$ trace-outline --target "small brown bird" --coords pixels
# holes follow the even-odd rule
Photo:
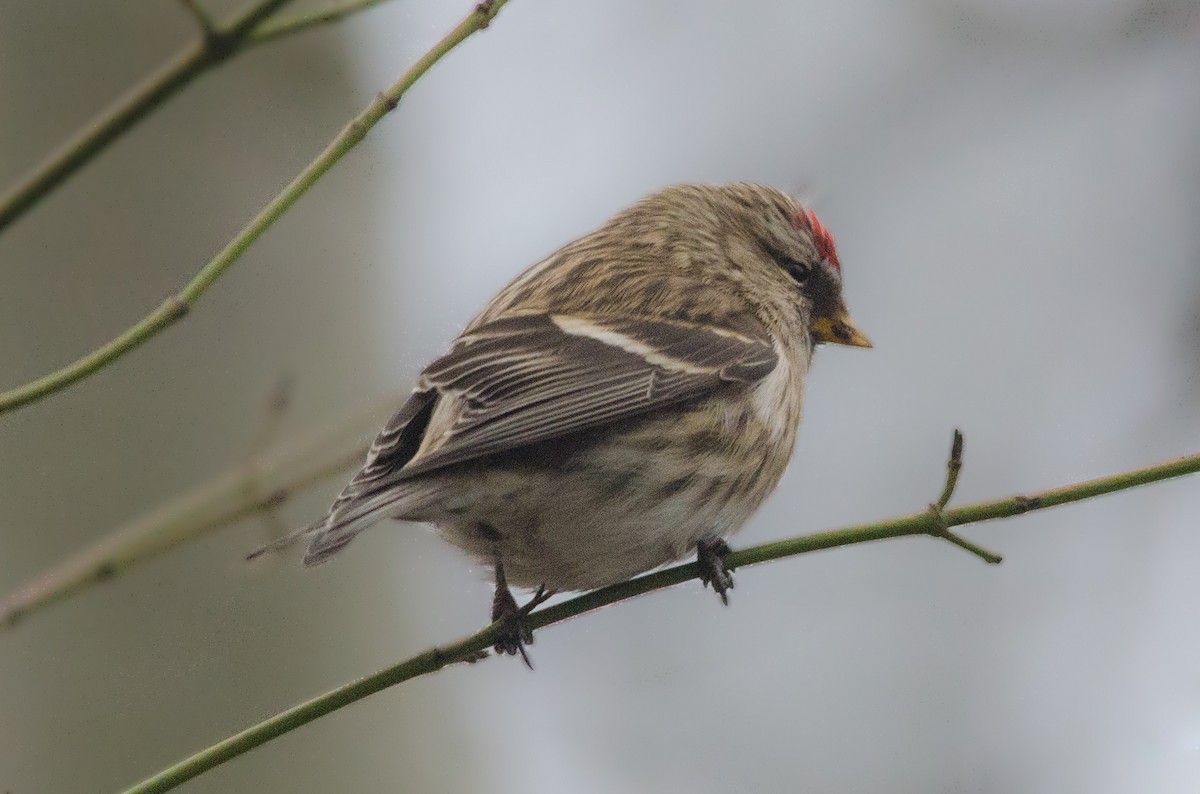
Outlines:
[[[707,583],[726,601],[732,578],[722,559],[729,549],[723,538],[738,530],[776,487],[791,457],[801,412],[803,386],[816,343],[871,346],[850,320],[842,295],[842,276],[833,237],[813,213],[779,190],[747,183],[721,186],[681,185],[651,195],[529,269],[501,291],[441,357],[424,370],[412,395],[376,438],[363,467],[320,520],[267,548],[313,534],[304,564],[323,563],[365,529],[384,518],[432,523],[441,535],[495,571],[496,588],[492,616],[506,627],[497,652],[523,655],[532,637],[523,618],[551,592],[597,589],[696,552]],[[539,589],[530,604],[518,608],[508,584]]]

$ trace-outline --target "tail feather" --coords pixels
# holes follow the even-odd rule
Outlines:
[[[426,499],[434,494],[434,488],[397,488],[393,486],[370,494],[356,495],[352,497],[340,496],[327,515],[256,549],[247,555],[247,559],[254,559],[265,554],[279,551],[303,540],[311,539],[303,560],[306,567],[322,563],[339,551],[357,535],[384,518],[415,519]]]
[[[251,551],[246,557],[247,560],[252,560],[269,553],[274,553],[282,550],[306,538],[322,532],[327,524],[328,515],[306,526],[301,527]]]
[[[303,559],[304,566],[314,566],[320,564],[338,552],[357,535],[384,518],[404,516],[411,503],[411,494],[390,489],[356,499],[335,506],[323,522],[310,543]]]

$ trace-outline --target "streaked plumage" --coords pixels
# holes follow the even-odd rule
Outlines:
[[[743,184],[723,186],[675,186],[648,197],[525,272],[499,293],[444,355],[424,370],[411,397],[379,435],[362,470],[347,486],[325,517],[304,532],[314,536],[304,562],[321,563],[369,526],[387,517],[432,523],[443,536],[498,572],[497,615],[508,583],[554,590],[584,590],[606,585],[687,555],[736,531],[775,488],[792,453],[802,402],[802,387],[816,342],[867,344],[848,319],[841,295],[841,272],[832,238],[812,213],[773,188]],[[521,651],[522,633],[500,649]]]

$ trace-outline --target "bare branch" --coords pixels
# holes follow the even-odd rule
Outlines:
[[[336,6],[267,23],[255,29],[246,40],[246,46],[262,44],[342,20],[347,17],[372,8],[388,0],[354,0]]]
[[[1003,557],[984,548],[951,531],[950,526],[945,519],[944,512],[955,490],[962,465],[964,438],[960,430],[954,429],[951,452],[947,462],[947,476],[943,490],[937,501],[930,504],[929,511],[933,521],[929,534],[946,540],[974,554],[990,564],[999,564]]]
[[[217,27],[214,21],[207,11],[197,0],[179,0],[180,4],[195,18],[204,38],[208,39],[217,35]]]
[[[362,463],[369,445],[362,437],[374,431],[400,398],[394,396],[379,404],[312,433],[275,452],[255,456],[115,530],[90,547],[60,563],[0,601],[0,626],[12,626],[30,613],[121,574],[168,551],[250,515],[274,510],[288,498]]]
[[[1009,497],[936,512],[929,510],[903,517],[764,544],[730,553],[725,562],[739,568],[819,550],[884,539],[925,534],[938,534],[937,529],[1015,516],[1026,512],[1074,502],[1200,471],[1200,453],[1152,466],[1032,494]],[[210,769],[323,716],[394,685],[434,672],[452,663],[478,661],[498,637],[495,624],[461,640],[425,651],[403,662],[299,704],[199,752],[132,787],[124,794],[144,794],[168,791]],[[694,562],[659,571],[581,595],[532,613],[527,619],[531,630],[561,622],[607,605],[698,578],[701,568]],[[949,482],[943,496],[948,503],[954,483]],[[961,458],[961,441],[955,444]],[[951,452],[951,469],[957,455]]]
[[[478,3],[473,11],[414,64],[396,83],[380,94],[344,128],[340,134],[213,258],[207,263],[185,287],[156,310],[121,335],[67,366],[22,386],[0,393],[0,415],[56,393],[108,365],[180,320],[199,297],[329,170],[360,142],[381,119],[395,108],[403,94],[438,61],[474,33],[485,28],[507,0]],[[0,229],[5,225],[5,210],[0,206]],[[287,0],[273,0],[275,6]]]

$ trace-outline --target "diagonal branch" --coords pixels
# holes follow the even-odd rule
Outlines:
[[[215,22],[198,0],[179,0],[180,4],[184,6],[185,10],[194,17],[201,31],[203,38],[207,40],[219,35],[217,31],[217,26]]]
[[[478,4],[473,11],[412,66],[405,74],[354,118],[335,139],[212,259],[208,262],[180,292],[170,297],[156,310],[119,336],[69,365],[20,387],[0,393],[0,415],[51,395],[94,373],[137,347],[184,317],[196,300],[276,221],[318,180],[362,140],[381,119],[395,108],[403,94],[438,61],[472,34],[486,27],[508,0],[487,0]],[[4,224],[4,211],[0,207],[0,229]],[[271,0],[276,6],[287,0]]]
[[[245,40],[246,47],[267,43],[317,27],[336,22],[351,15],[367,10],[388,1],[386,0],[352,0],[342,4],[319,10],[265,23],[254,29]]]
[[[1079,501],[1200,471],[1200,453],[1147,467],[1032,494],[1020,495],[943,510],[937,515],[928,510],[903,517],[764,544],[733,552],[726,557],[726,564],[738,568],[820,550],[884,539],[926,534],[941,534],[939,529],[1020,515],[1031,511]],[[461,640],[428,650],[403,662],[299,704],[207,748],[132,787],[124,794],[144,794],[167,791],[198,775],[316,719],[397,684],[438,670],[453,663],[479,661],[498,636],[495,624]],[[607,605],[698,578],[700,567],[694,562],[658,571],[578,596],[532,613],[527,619],[531,630],[561,622]],[[957,441],[958,457],[952,453],[949,480],[943,496],[948,503],[957,474],[952,461],[961,456],[961,440]]]
[[[64,560],[0,600],[0,629],[12,626],[33,612],[80,592],[94,584],[114,578],[147,561],[245,517],[275,509],[287,499],[361,463],[369,446],[361,436],[376,429],[385,416],[393,412],[395,397],[300,438],[285,447],[266,454],[258,454],[103,536],[93,545]]]
[[[226,60],[240,50],[253,30],[291,0],[256,0],[243,13],[224,25],[214,25],[206,13],[194,2],[184,2],[185,7],[198,19],[203,34],[201,39],[119,99],[69,140],[43,163],[0,198],[0,233],[6,228],[111,143],[197,77]]]

